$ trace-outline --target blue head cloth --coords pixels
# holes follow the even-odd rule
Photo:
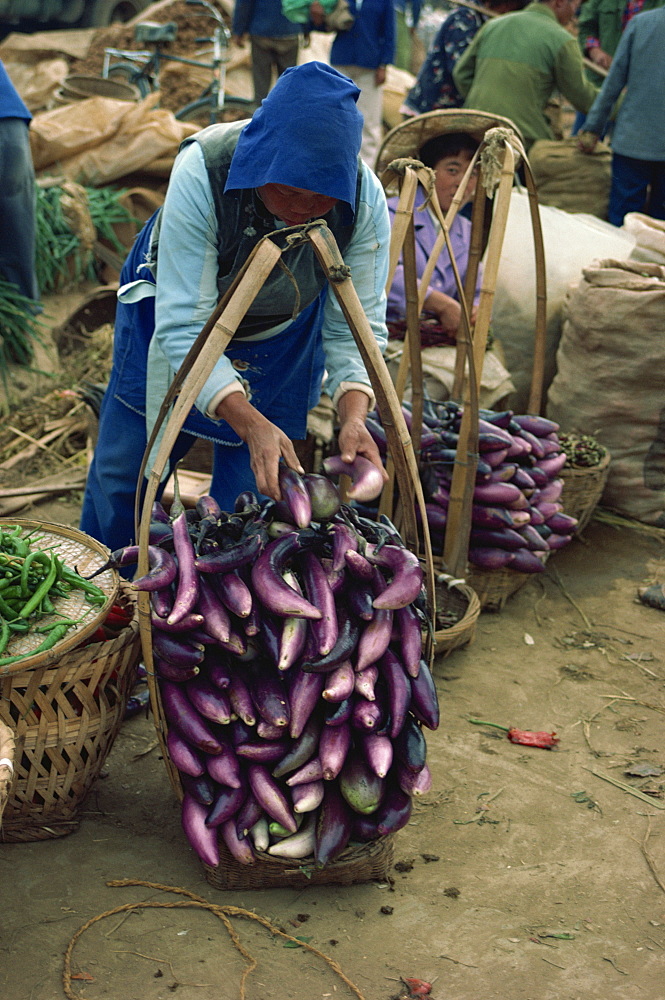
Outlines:
[[[350,79],[323,62],[313,61],[285,70],[241,133],[230,165],[225,190],[257,188],[269,182],[296,187],[340,200],[349,206],[352,219],[354,213],[359,151],[361,145],[363,120],[356,103],[360,90]]]

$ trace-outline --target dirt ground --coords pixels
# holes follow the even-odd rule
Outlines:
[[[636,602],[637,585],[664,576],[665,550],[659,537],[592,521],[584,536],[551,559],[545,576],[529,581],[498,614],[481,613],[474,643],[434,665],[443,710],[441,728],[427,736],[434,786],[395,841],[395,864],[387,881],[354,886],[224,892],[212,887],[180,830],[178,805],[168,783],[150,718],[126,719],[98,783],[82,808],[79,831],[55,841],[0,845],[2,889],[0,993],[4,1000],[52,1000],[62,995],[63,953],[81,925],[125,903],[148,900],[161,906],[119,913],[91,925],[76,944],[71,963],[75,996],[129,1000],[236,1000],[245,962],[222,924],[204,909],[164,907],[183,899],[153,886],[108,887],[109,880],[130,879],[185,889],[211,902],[244,908],[309,943],[336,961],[364,1000],[386,1000],[403,994],[402,976],[427,980],[438,1000],[663,1000],[665,976],[665,797],[663,613]],[[259,922],[240,918],[232,921],[243,948],[259,962],[247,983],[248,1000],[280,1000],[354,996],[352,990],[321,958],[276,939]],[[549,751],[510,744],[501,730],[469,723],[470,718],[560,734],[559,748]],[[31,515],[76,524],[78,496],[36,507]],[[650,793],[645,801],[601,778],[600,774]]]

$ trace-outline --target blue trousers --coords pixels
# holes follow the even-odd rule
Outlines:
[[[637,159],[614,152],[612,162],[612,176],[608,212],[608,221],[614,225],[620,227],[626,214],[633,212],[645,213],[656,219],[665,220],[665,161],[650,161]]]
[[[25,297],[36,301],[40,296],[35,271],[35,216],[36,202],[35,179],[26,122],[19,118],[0,118],[0,274],[8,281],[16,285]]]

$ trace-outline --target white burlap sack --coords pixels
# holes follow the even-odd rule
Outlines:
[[[515,411],[524,413],[527,407],[532,374],[536,303],[536,271],[532,228],[526,191],[513,190],[503,247],[499,265],[491,325],[493,334],[501,342],[505,363],[516,388],[509,403]],[[627,259],[635,244],[634,236],[591,215],[571,214],[556,208],[540,205],[540,213],[545,253],[547,292],[547,335],[544,390],[550,385],[556,369],[556,354],[561,331],[561,312],[565,295],[569,287],[579,281],[584,267],[599,258]]]
[[[665,314],[665,268],[656,264],[611,260],[598,260],[584,270],[581,282],[567,297],[562,335],[557,357],[557,373],[549,389],[547,412],[566,432],[591,434],[612,453],[609,475],[601,503],[643,522],[665,527],[665,398],[663,374],[665,367],[665,341],[663,337],[663,318]]]
[[[631,254],[631,260],[648,261],[660,264],[665,264],[665,221],[658,220],[641,213],[634,212],[627,214],[624,218],[622,229],[636,238],[636,244]]]

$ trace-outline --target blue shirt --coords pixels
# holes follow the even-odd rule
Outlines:
[[[641,13],[631,20],[621,38],[605,81],[588,114],[584,128],[596,135],[602,135],[614,105],[625,86],[625,96],[618,112],[612,139],[612,147],[615,152],[632,158],[653,161],[665,161],[665,7]]]
[[[0,118],[19,118],[25,120],[27,124],[31,121],[32,115],[19,95],[6,70],[0,59]]]
[[[302,30],[302,26],[286,18],[282,13],[281,0],[236,0],[233,16],[232,29],[233,35],[240,36],[246,34],[269,38],[298,35]]]
[[[354,65],[370,69],[375,69],[393,62],[395,53],[396,33],[396,21],[393,0],[349,0],[350,11],[355,17],[355,21],[351,29],[337,34],[331,48],[330,61],[332,65]]]
[[[440,27],[417,77],[416,83],[406,96],[405,105],[418,114],[442,108],[462,107],[464,99],[457,89],[453,79],[453,70],[457,61],[469,45],[477,32],[488,19],[486,15],[468,9],[459,9],[450,13]]]

